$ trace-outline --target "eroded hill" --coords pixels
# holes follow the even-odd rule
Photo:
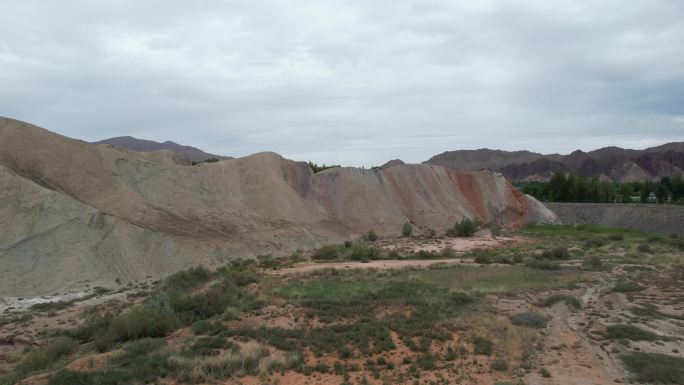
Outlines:
[[[442,230],[465,216],[504,226],[555,221],[555,216],[539,203],[515,190],[500,174],[490,172],[460,173],[444,167],[431,165],[401,165],[381,170],[335,168],[314,174],[306,164],[285,159],[275,153],[261,153],[246,157],[195,166],[179,166],[167,152],[141,153],[106,145],[94,145],[64,137],[35,126],[11,119],[0,118],[0,226],[5,229],[0,236],[0,292],[4,295],[27,295],[112,282],[117,279],[132,281],[176,271],[194,264],[213,266],[234,258],[251,257],[260,253],[281,253],[344,239],[372,229],[382,234],[398,234],[404,222],[410,221],[420,230],[430,228]]]

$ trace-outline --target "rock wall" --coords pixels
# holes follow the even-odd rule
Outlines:
[[[684,206],[649,204],[615,204],[593,203],[558,203],[548,202],[545,206],[556,213],[563,224],[594,224],[611,227],[616,227],[656,233],[684,235]]]

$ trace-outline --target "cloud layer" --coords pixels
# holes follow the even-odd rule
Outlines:
[[[679,0],[593,1],[496,1],[458,2],[443,0],[351,1],[206,1],[202,2],[121,0],[107,5],[90,1],[39,2],[30,0],[4,5],[0,30],[0,114],[24,120],[73,137],[91,140],[124,135],[196,145],[210,152],[239,156],[270,149],[293,159],[372,166],[397,157],[417,163],[445,150],[485,147],[567,153],[579,147],[586,150],[611,145],[639,148],[684,139],[684,2]]]

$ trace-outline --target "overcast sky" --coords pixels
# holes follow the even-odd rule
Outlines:
[[[2,1],[0,7],[0,115],[20,119],[72,137],[92,141],[124,134],[158,141],[171,140],[220,154],[238,156],[269,150],[297,160],[372,166],[397,157],[415,163],[447,150],[489,148],[567,153],[578,148],[589,150],[610,145],[637,148],[684,140],[684,0],[547,1],[449,1],[445,0],[341,1],[91,1]]]

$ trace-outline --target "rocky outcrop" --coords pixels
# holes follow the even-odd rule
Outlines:
[[[398,165],[385,169],[333,168],[314,174],[306,163],[287,160],[274,153],[261,153],[246,157],[192,166],[179,166],[165,153],[140,153],[111,146],[93,145],[64,137],[25,123],[3,118],[0,122],[0,227],[10,230],[0,234],[0,295],[44,293],[69,287],[110,283],[118,278],[129,281],[165,274],[195,264],[216,265],[233,258],[251,257],[259,253],[286,253],[294,250],[342,240],[372,229],[381,234],[398,235],[404,221],[411,221],[417,228],[428,227],[441,230],[466,216],[502,226],[514,226],[555,220],[542,206],[514,189],[500,173],[488,172],[460,173],[445,167],[430,165]]]

